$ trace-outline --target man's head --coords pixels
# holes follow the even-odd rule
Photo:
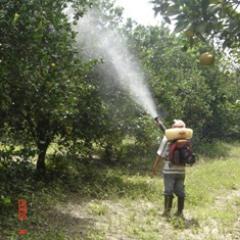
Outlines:
[[[186,125],[183,121],[178,119],[174,119],[172,126],[172,128],[185,128],[186,126]]]

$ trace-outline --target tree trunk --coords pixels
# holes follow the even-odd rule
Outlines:
[[[45,159],[46,155],[47,149],[49,145],[48,143],[43,143],[45,144],[38,144],[38,151],[39,149],[38,156],[37,164],[36,168],[37,172],[41,172],[44,173],[46,169]]]
[[[106,148],[105,146],[104,156],[103,156],[105,163],[110,164],[114,164],[112,163],[116,162],[116,153],[112,144],[107,144]]]

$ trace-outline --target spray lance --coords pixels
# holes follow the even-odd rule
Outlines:
[[[158,126],[163,132],[164,134],[166,129],[166,128],[162,121],[161,120],[159,116],[155,117],[154,119]]]

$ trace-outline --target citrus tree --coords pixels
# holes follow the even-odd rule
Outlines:
[[[170,34],[167,28],[136,26],[129,30],[132,36],[133,46],[139,57],[142,61],[148,76],[149,82],[159,109],[165,116],[165,121],[169,127],[173,118],[182,118],[190,126],[194,129],[197,139],[206,138],[212,139],[222,137],[229,133],[227,129],[232,128],[229,124],[231,114],[229,114],[230,109],[226,112],[229,105],[233,104],[233,94],[235,83],[235,78],[228,73],[225,73],[218,64],[207,66],[199,64],[198,56],[201,49],[213,49],[208,44],[199,43],[187,51],[183,51],[182,47],[185,37],[180,35]],[[216,52],[219,56],[222,56]]]
[[[239,47],[240,33],[239,27],[240,25],[240,0],[221,0],[223,1],[215,0],[181,0],[177,1],[169,0],[153,0],[154,8],[155,12],[163,15],[165,20],[170,23],[173,20],[176,24],[176,31],[185,31],[187,36],[191,39],[198,37],[207,40],[213,37],[216,37],[222,41],[224,47],[228,47],[233,48]]]
[[[66,6],[66,1],[39,1],[1,1],[0,6],[0,31],[2,36],[0,41],[1,61],[1,121],[7,123],[8,128],[11,128],[15,134],[15,139],[20,139],[22,143],[34,143],[37,148],[38,155],[37,166],[37,170],[45,170],[45,157],[48,146],[53,140],[56,135],[67,136],[71,134],[71,130],[78,124],[78,128],[86,129],[93,124],[95,117],[90,117],[97,114],[99,105],[97,98],[94,98],[95,94],[94,86],[88,81],[86,76],[95,64],[95,61],[83,62],[77,53],[75,46],[75,34],[72,30],[63,11]],[[94,138],[95,135],[89,133],[85,129],[79,137],[83,139]],[[84,1],[79,1],[77,7],[82,7],[81,10],[86,6]],[[83,12],[78,11],[79,15]]]

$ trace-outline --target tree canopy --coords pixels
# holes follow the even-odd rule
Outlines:
[[[185,31],[189,37],[194,37],[194,35],[203,39],[209,39],[213,37],[216,37],[223,41],[223,47],[237,48],[239,47],[240,33],[240,1],[236,0],[225,0],[221,1],[215,0],[181,0],[177,1],[167,0],[155,0],[151,2],[154,4],[154,9],[156,14],[160,13],[163,15],[165,20],[169,23],[172,21],[176,22],[176,31]]]
[[[93,58],[90,52],[95,50],[83,44],[79,39],[84,38],[70,23],[63,10],[67,7],[66,1],[15,1],[11,0],[0,2],[0,76],[0,125],[2,142],[10,141],[13,145],[20,144],[25,150],[33,148],[37,156],[37,170],[44,170],[47,149],[52,142],[63,144],[70,149],[72,147],[82,158],[88,156],[96,148],[103,150],[108,158],[116,152],[121,152],[122,142],[127,139],[134,139],[135,144],[141,146],[145,151],[157,141],[159,132],[150,116],[121,88],[114,83],[116,72],[108,65],[104,64],[104,54]],[[236,72],[224,70],[225,63],[220,65],[218,59],[213,66],[200,66],[198,59],[199,54],[204,48],[214,51],[219,60],[223,54],[217,51],[207,42],[198,42],[187,51],[181,47],[187,41],[183,35],[171,34],[167,28],[160,26],[142,26],[129,20],[126,24],[122,20],[122,8],[116,8],[111,1],[104,0],[99,2],[81,1],[71,1],[76,11],[74,25],[81,18],[85,16],[88,9],[94,7],[102,13],[97,23],[97,28],[117,30],[126,37],[127,49],[139,60],[146,82],[153,94],[155,102],[167,125],[175,118],[182,118],[195,130],[196,140],[220,138],[230,136],[239,137],[239,106],[237,102],[239,95],[238,77]],[[224,40],[226,46],[234,48],[239,45],[238,11],[238,2],[225,1],[220,4],[215,1],[159,1],[154,1],[156,13],[161,12],[169,21],[169,16],[177,21],[177,29],[181,31],[191,31],[190,39],[196,36],[206,38],[215,35]],[[91,39],[91,44],[95,45],[98,39]],[[132,58],[126,55],[126,62],[131,62]],[[224,15],[220,17],[220,9]],[[231,29],[228,36],[227,29]]]

